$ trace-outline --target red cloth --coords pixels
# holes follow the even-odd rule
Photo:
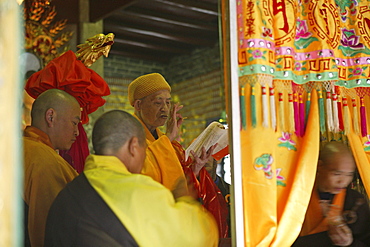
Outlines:
[[[81,123],[78,124],[79,134],[75,142],[74,142],[69,150],[62,150],[58,153],[79,173],[83,171],[86,158],[90,154],[88,146],[88,140],[87,135]]]
[[[228,209],[227,204],[222,194],[217,186],[209,174],[204,167],[200,171],[199,178],[199,182],[190,166],[192,162],[190,156],[186,162],[185,159],[185,151],[179,142],[173,141],[172,144],[174,148],[182,166],[186,177],[190,180],[197,192],[198,196],[201,200],[202,204],[214,217],[217,223],[219,231],[219,238],[227,238],[228,236],[229,226],[227,221],[228,215]]]
[[[102,77],[94,71],[86,67],[76,56],[70,49],[62,55],[50,61],[45,68],[33,74],[28,80],[26,84],[25,89],[30,96],[37,98],[39,94],[49,89],[60,89],[70,94],[76,98],[83,110],[81,114],[82,122],[83,124],[88,122],[88,115],[96,110],[106,102],[102,97],[110,94],[109,86]]]

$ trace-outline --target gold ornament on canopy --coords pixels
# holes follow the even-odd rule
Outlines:
[[[103,55],[107,58],[109,53],[111,46],[114,42],[114,37],[116,36],[112,33],[110,33],[106,35],[102,34],[98,34],[90,38],[88,38],[86,42],[77,46],[80,49],[75,53],[77,58],[82,61],[85,65],[85,66],[89,67],[98,59]]]
[[[50,1],[39,1],[25,1],[24,4],[25,36],[25,50],[33,53],[41,59],[44,66],[53,59],[57,57],[68,49],[68,46],[61,49],[71,38],[74,33],[69,31],[67,32],[61,33],[67,23],[67,19],[61,20],[54,23],[53,22],[56,15],[55,6],[50,6]]]

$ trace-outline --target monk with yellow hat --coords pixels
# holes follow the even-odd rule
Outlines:
[[[228,228],[227,219],[228,211],[226,203],[218,199],[221,194],[209,174],[204,168],[215,148],[217,144],[212,146],[207,150],[203,147],[200,156],[195,155],[195,151],[191,151],[192,157],[185,159],[185,150],[176,140],[183,118],[178,111],[184,107],[178,104],[171,106],[171,88],[162,75],[158,73],[152,73],[139,77],[130,83],[128,90],[130,104],[135,108],[134,116],[141,122],[146,132],[146,139],[148,147],[147,152],[147,157],[143,168],[142,173],[151,177],[155,180],[171,190],[175,193],[180,193],[187,190],[185,181],[192,185],[190,189],[195,188],[198,198],[203,202],[203,206],[209,210],[214,217],[217,223],[220,237],[225,239],[228,235]],[[157,127],[166,125],[166,133],[162,133]]]
[[[175,140],[178,135],[180,127],[183,121],[183,117],[177,112],[184,107],[178,104],[171,106],[171,87],[160,73],[151,73],[139,77],[130,83],[128,89],[128,95],[130,103],[135,109],[134,115],[142,124],[146,132],[146,140],[148,145],[147,156],[145,164],[142,173],[151,177],[172,191],[179,179],[185,180],[185,176],[181,164],[183,153],[183,149],[179,143]],[[208,152],[204,150],[201,156],[194,159],[194,167],[203,167],[208,160],[214,148],[213,146]],[[158,127],[163,126],[167,123],[166,133],[161,132]]]

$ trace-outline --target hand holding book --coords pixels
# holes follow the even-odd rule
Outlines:
[[[200,157],[202,153],[202,148],[208,151],[213,145],[217,144],[217,145],[212,152],[212,156],[217,160],[221,159],[223,157],[228,154],[228,131],[221,123],[217,122],[213,122],[208,125],[206,129],[193,141],[185,151],[185,160],[187,160],[190,155],[194,157]]]

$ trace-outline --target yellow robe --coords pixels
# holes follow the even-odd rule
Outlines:
[[[23,138],[24,148],[24,191],[23,198],[28,206],[28,229],[31,246],[43,247],[44,239],[44,234],[47,215],[52,203],[60,191],[64,188],[66,184],[74,179],[78,174],[53,148],[49,138],[44,132],[34,127],[29,126],[25,129]]]
[[[140,122],[144,128],[146,133],[146,142],[148,146],[146,153],[146,157],[143,169],[142,170],[142,174],[152,177],[156,181],[164,185],[167,189],[173,190],[179,178],[185,179],[184,173],[175,151],[169,138],[157,128],[156,130],[159,138],[156,140],[150,132],[144,123],[135,115],[134,115]]]
[[[109,156],[89,155],[86,161],[84,172],[88,180],[91,185],[103,199],[124,225],[136,241],[140,247],[153,246],[162,246],[191,247],[218,246],[218,231],[216,223],[212,215],[191,197],[180,197],[175,201],[171,192],[162,185],[154,181],[150,177],[139,174],[134,174],[130,173],[122,162],[117,157]]]

